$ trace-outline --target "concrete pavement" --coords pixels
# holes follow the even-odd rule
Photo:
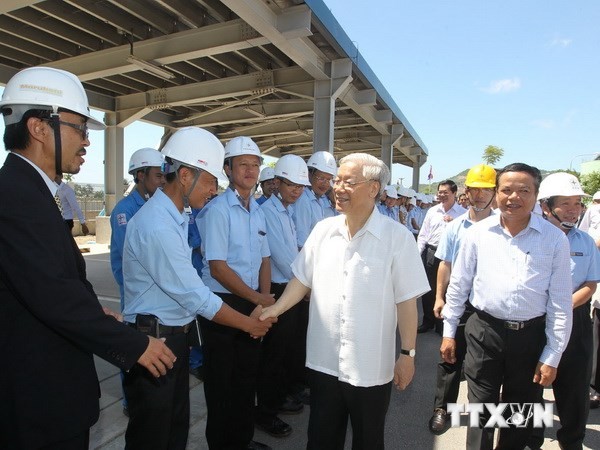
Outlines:
[[[440,338],[437,334],[430,332],[418,336],[415,379],[405,391],[393,391],[386,422],[386,449],[429,449],[452,450],[465,448],[466,427],[452,428],[439,437],[428,432],[427,423],[432,412],[433,396]],[[96,364],[102,392],[100,420],[91,430],[91,449],[115,450],[124,448],[124,434],[128,419],[122,414],[119,369],[96,357]],[[88,278],[93,285],[103,305],[116,310],[119,306],[119,294],[110,269],[108,246],[89,242],[81,246],[90,247],[90,252],[84,254],[87,265]],[[191,419],[188,450],[208,449],[204,436],[206,409],[202,384],[190,376]],[[289,450],[305,449],[309,406],[301,414],[281,417],[293,427],[294,431],[289,437],[278,440],[256,429],[255,440],[269,444],[275,449]],[[600,409],[590,411],[585,444],[585,448],[600,449]],[[555,436],[559,425],[555,416],[554,428],[546,430],[544,449],[559,449]],[[459,402],[466,403],[466,383],[462,382]],[[546,389],[544,397],[552,402],[552,389]],[[350,434],[345,447],[351,449]]]

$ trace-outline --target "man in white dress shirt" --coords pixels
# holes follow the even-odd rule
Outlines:
[[[442,358],[448,363],[456,362],[456,329],[465,310],[465,302],[469,299],[475,311],[467,321],[464,332],[467,346],[464,369],[468,385],[468,403],[499,403],[501,390],[503,403],[536,403],[542,400],[542,387],[551,385],[555,378],[559,362],[568,342],[572,324],[571,279],[569,243],[565,233],[532,211],[536,201],[542,177],[538,169],[522,163],[513,163],[497,172],[496,199],[500,213],[476,223],[465,234],[453,267],[442,315],[444,319],[444,333],[440,350]],[[492,449],[494,428],[483,428],[490,417],[489,409],[480,414],[479,428],[469,427],[467,435],[467,449]],[[500,428],[498,448],[523,449],[531,436],[533,420],[525,427]]]
[[[403,225],[381,214],[374,205],[389,180],[390,172],[383,162],[368,154],[358,153],[346,156],[341,161],[337,176],[333,181],[337,210],[343,214],[318,222],[292,265],[293,277],[275,305],[265,309],[261,318],[277,317],[296,304],[311,290],[306,364],[309,369],[309,382],[311,393],[307,449],[344,449],[348,416],[353,426],[353,449],[383,449],[385,417],[390,398],[392,381],[400,389],[404,389],[413,378],[417,319],[416,298],[429,289],[413,236]],[[395,333],[397,327],[403,344],[396,363]]]

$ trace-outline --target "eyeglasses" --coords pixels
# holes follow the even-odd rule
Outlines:
[[[82,139],[87,140],[89,137],[89,130],[87,124],[88,123],[78,124],[72,123],[59,120],[58,123],[65,126],[78,130],[81,134]],[[52,123],[52,119],[45,118],[41,120],[43,120],[47,121],[51,123]]]
[[[316,175],[314,175],[311,177],[315,180],[320,183],[326,183],[330,184],[332,182],[331,179],[324,177]]]
[[[356,186],[367,182],[374,181],[370,179],[355,182],[353,181],[337,179],[333,179],[331,182],[331,186],[334,187],[340,187],[344,186],[345,189],[352,189]]]
[[[280,181],[291,189],[298,190],[304,188],[304,186],[300,184],[298,184],[292,183],[283,178],[278,178]]]

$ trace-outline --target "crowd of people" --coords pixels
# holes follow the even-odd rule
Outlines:
[[[165,138],[159,149],[142,148],[132,154],[128,171],[134,177],[135,189],[112,210],[111,267],[121,295],[120,312],[102,308],[85,274],[85,264],[72,238],[57,191],[63,173],[78,173],[89,142],[88,131],[105,128],[90,115],[85,91],[76,77],[62,70],[36,67],[21,71],[10,80],[0,102],[6,126],[4,144],[10,152],[0,172],[0,186],[6,194],[0,209],[0,344],[11,364],[0,372],[0,448],[62,450],[89,448],[89,428],[98,418],[98,382],[92,358],[93,353],[122,369],[123,407],[129,418],[125,439],[127,449],[185,449],[189,441],[189,370],[203,379],[207,410],[206,439],[210,449],[269,449],[253,439],[255,427],[282,439],[295,431],[280,417],[301,412],[310,403],[307,449],[343,449],[350,420],[353,449],[383,449],[385,420],[393,386],[403,391],[414,377],[417,334],[433,330],[442,336],[430,431],[441,435],[449,426],[449,403],[456,403],[462,374],[467,380],[469,403],[543,403],[542,389],[552,385],[561,426],[556,435],[561,448],[582,449],[589,408],[600,406],[600,372],[591,364],[600,351],[593,341],[592,305],[600,275],[600,192],[583,215],[585,194],[576,176],[559,172],[542,179],[539,169],[519,162],[498,170],[481,163],[468,170],[463,194],[452,180],[441,181],[434,196],[390,184],[390,169],[380,160],[366,153],[352,153],[337,161],[329,151],[315,151],[308,160],[286,154],[272,167],[264,167],[260,149],[250,137],[239,136],[224,145],[209,131],[195,127],[180,128]],[[489,411],[482,411],[479,423],[468,426],[466,445],[468,449],[541,448],[544,429],[516,426],[501,429],[495,442]],[[418,321],[417,299],[422,301],[423,319]],[[228,186],[218,195],[219,180]]]

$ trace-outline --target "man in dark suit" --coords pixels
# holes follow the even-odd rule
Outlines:
[[[69,72],[43,67],[34,67],[19,72],[7,83],[0,105],[6,126],[4,142],[10,153],[0,171],[0,306],[0,351],[5,361],[0,368],[0,449],[84,450],[89,446],[89,427],[98,420],[100,390],[93,360],[93,353],[126,371],[139,362],[157,378],[173,366],[174,354],[159,340],[150,338],[120,323],[104,311],[86,277],[85,263],[61,216],[60,207],[53,197],[56,192],[55,175],[63,173],[78,173],[88,145],[88,128],[103,129],[104,125],[90,116],[86,94],[79,80]]]

